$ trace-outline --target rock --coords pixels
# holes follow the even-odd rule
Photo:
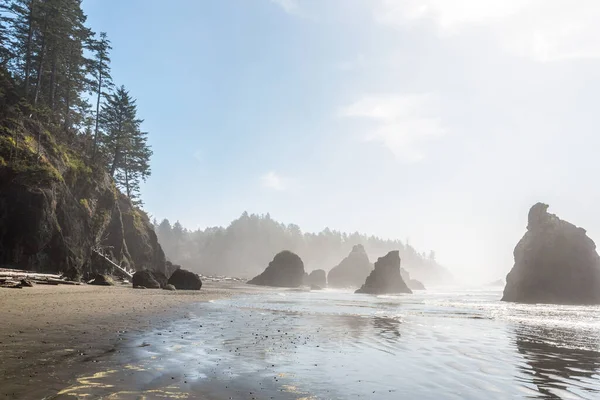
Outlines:
[[[133,286],[134,289],[146,289],[146,287],[144,286]]]
[[[168,284],[164,286],[164,289],[167,290],[172,291],[176,291],[176,287],[175,286],[171,284]]]
[[[400,265],[401,261],[399,255],[399,251],[391,251],[385,256],[378,259],[374,266],[374,269],[367,278],[363,286],[354,293],[383,294],[412,293],[402,278],[400,271]]]
[[[411,279],[410,274],[407,270],[401,268],[401,274],[402,278],[406,283],[410,290],[426,290],[425,286],[419,281],[415,279]]]
[[[32,282],[30,280],[26,279],[21,279],[20,284],[24,287],[32,287],[34,286]]]
[[[586,235],[586,231],[547,212],[548,205],[538,202],[529,211],[527,231],[514,250],[514,266],[507,276],[502,301],[529,303],[566,304],[600,304],[600,259],[596,251],[595,243]]]
[[[340,288],[353,287],[360,287],[373,269],[373,267],[363,246],[359,244],[353,247],[349,255],[340,262],[340,264],[331,269],[327,277],[327,283],[329,287],[336,287]]]
[[[200,290],[202,286],[202,281],[198,275],[190,271],[182,269],[177,269],[171,276],[168,280],[168,284],[172,285],[178,290]]]
[[[89,284],[93,285],[110,286],[114,286],[114,282],[112,278],[109,276],[100,274],[98,275],[97,275],[93,281],[89,282]]]
[[[161,272],[157,272],[148,270],[141,270],[143,271],[138,271],[134,274],[132,279],[132,283],[134,287],[139,286],[144,286],[145,288],[156,289],[163,287],[167,284],[167,279],[165,275]]]
[[[248,281],[248,284],[279,287],[298,287],[303,285],[304,277],[305,273],[304,269],[304,265],[300,257],[294,253],[286,250],[277,254],[267,267],[263,273]]]
[[[322,287],[318,285],[312,284],[311,286],[310,284],[310,289],[313,290],[323,290],[323,288]]]
[[[325,271],[321,269],[316,269],[318,270],[314,270],[308,275],[307,282],[309,286],[316,286],[322,288],[327,286],[326,273]]]

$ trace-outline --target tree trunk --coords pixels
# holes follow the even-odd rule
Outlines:
[[[41,89],[41,85],[43,73],[43,69],[45,56],[46,44],[46,38],[47,32],[48,18],[46,15],[45,19],[42,40],[42,44],[40,53],[39,70],[38,68],[37,81],[34,99],[34,105],[37,105],[37,103]]]
[[[102,77],[103,79],[102,70],[102,66],[103,58],[101,53],[100,57],[100,61],[98,71],[99,75],[98,88],[97,102],[96,107],[96,119],[95,124],[94,145],[93,154],[96,155],[97,148],[98,144],[99,118],[100,104],[101,100],[102,86]]]
[[[50,95],[50,103],[52,111],[55,111],[55,106],[56,84],[56,61],[57,63],[56,56],[56,50],[55,50],[51,53],[53,53],[52,58],[52,65],[51,72],[50,87],[51,90]]]
[[[127,153],[125,153],[125,160],[124,164],[125,166],[124,170],[125,174],[125,179],[126,193],[128,198],[132,198],[131,197],[129,182],[129,178],[127,160]]]
[[[118,161],[120,157],[120,146],[117,144],[115,147],[115,152],[112,163],[110,173],[112,178],[114,175],[116,171]]]
[[[26,43],[25,66],[25,72],[24,70],[25,80],[24,84],[25,86],[25,96],[28,97],[30,81],[31,57],[31,48],[33,33],[33,20],[34,0],[31,0],[29,4],[28,29],[28,34]]]

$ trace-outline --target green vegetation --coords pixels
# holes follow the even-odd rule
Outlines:
[[[109,172],[117,186],[131,199],[139,205],[139,184],[150,176],[149,158],[153,154],[146,141],[147,133],[141,130],[142,120],[137,117],[136,102],[122,86],[114,92],[110,69],[110,41],[106,33],[95,34],[86,24],[86,17],[81,8],[81,0],[2,0],[0,4],[0,145],[1,165],[11,168],[20,176],[25,173],[32,173],[32,181],[65,181],[70,186],[83,180],[92,183],[96,171]],[[92,93],[94,106],[88,100]]]

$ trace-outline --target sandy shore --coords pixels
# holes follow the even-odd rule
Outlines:
[[[186,316],[186,306],[195,303],[225,298],[244,291],[244,287],[238,284],[207,282],[200,292],[152,290],[135,290],[130,287],[66,286],[53,286],[39,285],[32,288],[0,290],[0,398],[51,398],[78,374],[93,368],[97,357],[113,352],[119,352],[119,348],[131,333],[147,330]]]

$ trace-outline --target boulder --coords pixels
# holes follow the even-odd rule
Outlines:
[[[383,294],[412,293],[402,278],[400,271],[400,265],[401,261],[399,255],[399,251],[391,251],[385,256],[378,259],[374,266],[374,269],[367,278],[363,286],[354,293]]]
[[[406,283],[410,290],[426,290],[424,284],[419,281],[415,279],[411,279],[410,274],[408,271],[403,268],[401,268],[401,274],[402,278]]]
[[[187,270],[183,269],[177,269],[171,276],[168,280],[168,284],[172,285],[178,290],[200,290],[202,286],[202,282],[200,278],[197,274]]]
[[[373,269],[365,250],[363,246],[359,244],[353,247],[349,255],[340,262],[340,264],[331,269],[327,277],[327,283],[329,287],[336,287],[340,288],[353,287],[360,287]]]
[[[153,289],[157,289],[163,287],[167,284],[167,279],[165,275],[161,272],[146,270],[142,270],[136,272],[133,276],[132,281],[133,287],[144,286],[142,287]]]
[[[310,290],[323,290],[323,288],[317,285],[312,284],[311,286],[310,284]]]
[[[547,212],[548,205],[539,202],[529,210],[527,231],[514,250],[514,266],[507,276],[502,301],[529,303],[566,304],[600,304],[600,259],[596,251],[595,243],[586,235],[586,231]]]
[[[106,275],[98,274],[93,281],[89,282],[89,284],[93,285],[110,286],[114,286],[114,282],[112,278],[110,276]]]
[[[279,287],[298,287],[303,285],[305,272],[303,263],[300,257],[293,252],[285,250],[277,254],[264,271],[259,275],[248,281],[248,284]]]
[[[175,286],[171,284],[168,284],[164,286],[164,288],[165,290],[174,291],[176,290],[176,287]]]
[[[308,276],[307,282],[308,281],[308,286],[317,286],[321,288],[325,287],[327,286],[326,273],[325,271],[321,269],[316,269],[318,270],[313,270]]]

